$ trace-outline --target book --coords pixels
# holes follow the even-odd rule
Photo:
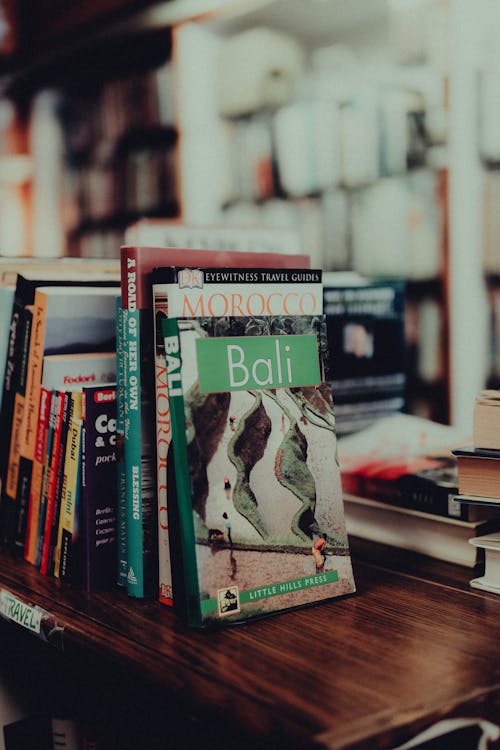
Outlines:
[[[28,360],[33,318],[32,305],[18,310],[13,309],[11,324],[11,338],[9,342],[9,358],[7,362],[1,413],[0,417],[2,433],[7,438],[2,442],[1,457],[1,534],[4,545],[11,546],[14,539],[16,523],[16,500],[22,423],[24,418]]]
[[[176,317],[268,315],[317,315],[323,312],[322,271],[317,269],[267,268],[206,268],[163,267],[154,269],[151,279],[154,317],[156,411],[157,484],[158,502],[160,600],[168,604],[172,600],[168,525],[167,485],[168,481],[167,462],[168,450],[171,437],[168,393],[165,364],[165,355],[160,321],[164,317]]]
[[[123,246],[120,251],[122,308],[127,311],[126,323],[123,327],[123,342],[120,347],[125,365],[125,413],[124,448],[127,497],[127,591],[133,597],[158,596],[158,504],[156,474],[155,379],[157,375],[151,365],[155,358],[153,335],[153,320],[151,282],[151,273],[155,267],[172,265],[218,267],[253,267],[309,268],[308,255],[270,252],[252,252],[216,250],[196,250],[174,247]],[[249,232],[240,234],[240,243],[246,241],[246,247],[253,247]],[[162,598],[171,599],[168,590]],[[209,234],[205,229],[207,246]]]
[[[474,547],[484,551],[484,571],[483,575],[475,578],[470,581],[471,587],[500,594],[500,532],[497,532],[469,539],[469,543]]]
[[[4,286],[0,284],[0,376],[0,384],[3,384],[4,380],[6,363],[7,363],[10,334],[10,325],[12,309],[14,298],[15,287],[11,285]],[[3,387],[0,387],[0,409],[1,407],[1,401],[3,393]]]
[[[339,436],[366,427],[378,419],[403,410],[405,404],[406,364],[405,325],[405,291],[403,282],[393,281],[374,281],[354,273],[331,272],[323,274],[324,308],[327,321],[329,351],[331,358],[329,379],[335,398],[337,432]]]
[[[61,436],[64,408],[65,394],[54,389],[52,395],[50,411],[42,478],[42,483],[39,501],[38,523],[35,559],[35,565],[39,567],[42,573],[47,574],[48,550],[48,542],[47,531],[51,526],[54,500],[55,480],[55,475],[59,458],[61,443]]]
[[[343,515],[340,475],[336,461],[336,437],[331,392],[324,380],[326,329],[323,316],[168,319],[162,320],[171,415],[175,477],[174,517],[177,530],[172,533],[178,557],[174,566],[174,605],[191,626],[197,627],[238,622],[353,592],[355,588]]]
[[[458,476],[458,494],[496,498],[499,493],[500,469],[500,451],[485,449],[476,449],[470,445],[452,450],[457,460]]]
[[[467,567],[472,567],[481,562],[481,555],[469,543],[469,539],[500,527],[500,522],[493,520],[463,521],[455,518],[438,516],[432,514],[392,505],[369,498],[357,496],[344,492],[345,520],[349,537],[356,537],[409,551],[440,560]]]
[[[110,589],[116,582],[116,520],[117,500],[116,465],[116,384],[104,386],[84,387],[82,399],[82,437],[81,492],[80,499],[84,570],[84,584],[87,591],[93,591]]]
[[[339,438],[338,449],[343,488],[345,492],[428,513],[471,520],[477,515],[475,511],[452,502],[458,491],[457,463],[451,449],[464,441],[464,431],[411,415],[395,414],[379,420],[370,426],[359,431]],[[480,511],[485,518],[489,512]]]
[[[221,251],[259,252],[293,254],[302,254],[300,236],[296,230],[289,228],[266,226],[214,225],[190,225],[176,219],[152,218],[142,218],[127,227],[125,234],[125,245],[170,248],[181,248],[188,250],[217,249]],[[298,259],[297,266],[303,265]]]
[[[111,286],[49,286],[36,288],[33,315],[33,333],[30,342],[26,388],[26,407],[23,413],[20,436],[17,488],[14,499],[21,508],[28,508],[36,435],[36,422],[39,411],[40,391],[43,373],[43,357],[50,354],[78,352],[79,353],[100,351],[107,352],[115,349],[115,300],[118,288]]]
[[[81,390],[76,390],[70,394],[72,405],[68,429],[67,448],[65,456],[61,494],[61,509],[59,521],[54,563],[54,576],[63,580],[79,581],[82,572],[79,566],[81,552],[79,515],[81,484],[81,455],[82,419],[82,401],[83,395]]]
[[[487,449],[500,450],[500,391],[496,390],[484,390],[477,397],[475,401],[473,413],[473,444],[476,449]]]
[[[24,559],[35,566],[37,549],[40,506],[44,475],[44,470],[50,419],[52,397],[53,393],[52,389],[42,386],[40,390],[40,402],[33,462],[29,501],[27,514],[24,553]]]

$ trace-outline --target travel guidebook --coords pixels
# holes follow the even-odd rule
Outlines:
[[[173,266],[155,268],[152,275],[152,287],[154,318],[156,408],[157,452],[157,491],[158,495],[160,600],[166,603],[168,598],[172,599],[172,589],[167,492],[168,479],[167,456],[171,437],[169,404],[161,320],[165,317],[178,317],[266,315],[301,314],[315,315],[323,313],[322,271],[317,269],[294,268],[196,267],[190,268]]]
[[[174,603],[192,627],[234,623],[353,592],[355,588],[344,518],[331,391],[325,379],[324,365],[327,356],[326,329],[323,315],[312,316],[170,318],[162,321],[171,413],[174,461],[176,483],[169,482],[169,507],[173,509]]]

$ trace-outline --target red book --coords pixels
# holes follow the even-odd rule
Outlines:
[[[40,401],[32,476],[29,500],[24,557],[29,562],[35,565],[38,529],[38,524],[43,477],[43,472],[52,396],[52,389],[42,387],[40,393]]]
[[[52,522],[54,510],[56,485],[57,483],[57,472],[61,448],[61,440],[64,410],[64,405],[67,394],[61,391],[55,396],[58,400],[58,404],[55,422],[51,455],[49,461],[48,474],[46,492],[46,500],[45,517],[41,552],[40,573],[47,574],[48,568]]]

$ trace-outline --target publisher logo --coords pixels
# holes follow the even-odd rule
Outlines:
[[[203,272],[198,269],[190,269],[186,268],[179,271],[178,274],[178,285],[180,289],[187,288],[196,288],[203,289],[203,283],[204,279]]]
[[[127,579],[128,583],[133,584],[137,584],[138,582],[137,578],[134,572],[132,567],[130,567],[128,572]]]
[[[232,586],[227,588],[221,589],[217,591],[218,611],[220,617],[221,617],[237,613],[240,611],[240,604],[238,586]]]

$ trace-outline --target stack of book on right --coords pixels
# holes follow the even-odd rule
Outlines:
[[[349,536],[377,544],[377,556],[393,551],[420,555],[471,568],[483,563],[483,551],[468,541],[500,529],[500,506],[461,503],[455,500],[458,494],[457,447],[471,442],[471,435],[452,427],[407,414],[397,414],[379,420],[370,427],[340,438],[338,444],[346,523]]]
[[[479,507],[496,510],[500,509],[500,390],[484,390],[476,398],[473,416],[473,444],[453,451],[457,459],[458,477],[458,492],[454,501],[465,507]],[[484,550],[484,575],[470,581],[472,587],[500,593],[500,532],[494,532],[469,539],[471,544],[476,549]]]

